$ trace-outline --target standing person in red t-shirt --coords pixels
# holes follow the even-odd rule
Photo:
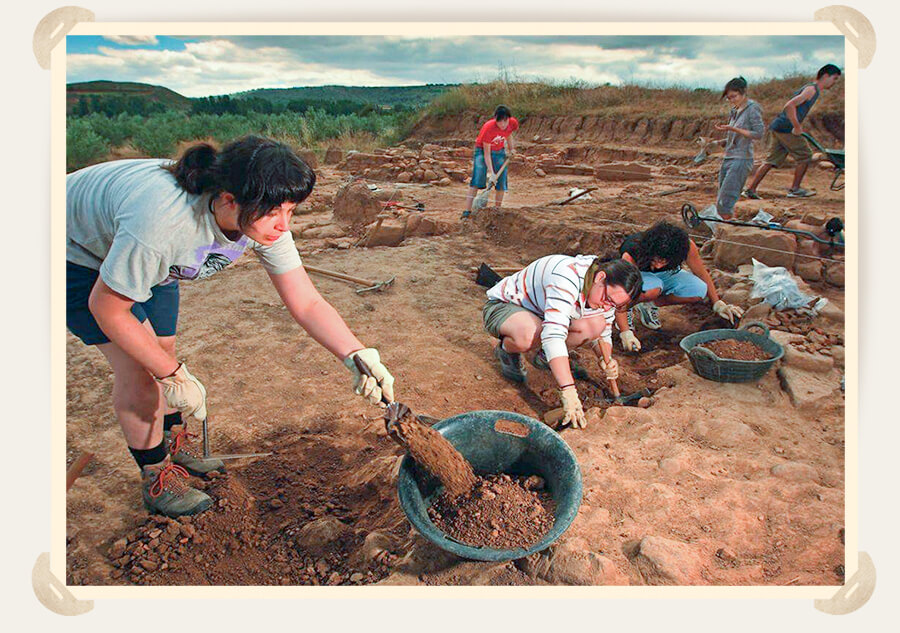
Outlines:
[[[474,197],[479,189],[484,189],[490,181],[495,183],[495,206],[500,207],[508,185],[507,178],[508,170],[504,170],[498,178],[496,174],[508,158],[514,153],[514,149],[511,134],[519,128],[518,120],[512,116],[509,108],[500,104],[495,110],[494,117],[483,125],[477,137],[473,160],[473,171],[465,209],[461,218],[466,218],[470,216]],[[506,150],[508,145],[508,155]]]

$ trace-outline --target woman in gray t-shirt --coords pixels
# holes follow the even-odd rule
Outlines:
[[[725,151],[718,178],[717,211],[722,218],[730,220],[733,216],[733,210],[753,165],[753,152],[752,141],[762,138],[764,131],[761,107],[747,96],[747,81],[742,77],[737,77],[730,80],[724,87],[722,98],[727,99],[732,106],[727,124],[714,126],[717,130],[726,132]]]
[[[225,268],[248,248],[256,253],[292,317],[318,342],[343,361],[353,375],[353,390],[373,403],[393,399],[393,380],[375,349],[364,347],[331,305],[320,296],[304,270],[288,226],[294,210],[311,192],[316,180],[314,172],[284,144],[254,136],[238,139],[219,151],[207,144],[194,145],[176,162],[157,160],[123,160],[95,165],[67,175],[67,327],[87,345],[96,345],[109,361],[114,374],[113,407],[129,447],[142,472],[143,498],[147,509],[171,516],[200,513],[211,505],[211,498],[182,480],[188,473],[199,476],[224,468],[220,460],[203,459],[193,444],[182,415],[201,421],[206,418],[206,389],[175,356],[175,331],[178,309],[178,280],[203,279]],[[353,358],[358,356],[370,367],[375,378],[360,375]]]

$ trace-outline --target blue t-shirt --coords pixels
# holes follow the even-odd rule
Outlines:
[[[812,86],[816,89],[813,97],[796,107],[796,113],[798,122],[802,123],[808,113],[819,97],[820,93],[817,83],[811,83],[803,86],[793,96],[799,95],[807,87]],[[773,131],[784,133],[789,133],[793,131],[793,126],[783,109],[776,118],[772,122],[769,127]]]

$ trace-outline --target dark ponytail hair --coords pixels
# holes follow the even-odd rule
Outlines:
[[[686,231],[665,221],[660,221],[640,234],[631,255],[634,259],[639,270],[646,271],[652,271],[652,262],[655,257],[667,260],[666,270],[677,270],[686,259],[690,248],[690,239]]]
[[[729,91],[735,91],[741,94],[746,94],[748,83],[741,75],[728,81],[725,86],[722,93],[721,98],[725,98]]]
[[[163,167],[173,175],[180,186],[189,193],[216,195],[226,192],[233,194],[239,207],[238,224],[243,228],[264,216],[270,211],[286,202],[300,203],[308,197],[316,182],[315,173],[286,144],[256,136],[247,136],[231,142],[220,151],[206,143],[195,145],[187,149],[180,159]]]
[[[605,282],[607,286],[613,285],[622,287],[630,297],[630,304],[634,303],[642,292],[642,275],[636,266],[630,262],[617,256],[607,255],[594,260],[585,275],[585,283],[583,291],[586,296],[589,292],[597,273],[601,272],[605,273]]]

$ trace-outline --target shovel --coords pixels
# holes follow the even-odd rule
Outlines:
[[[490,192],[510,162],[509,157],[503,164],[498,172],[496,172],[494,181],[488,184],[484,191],[480,192],[473,201],[472,210],[477,212],[485,206]]]

